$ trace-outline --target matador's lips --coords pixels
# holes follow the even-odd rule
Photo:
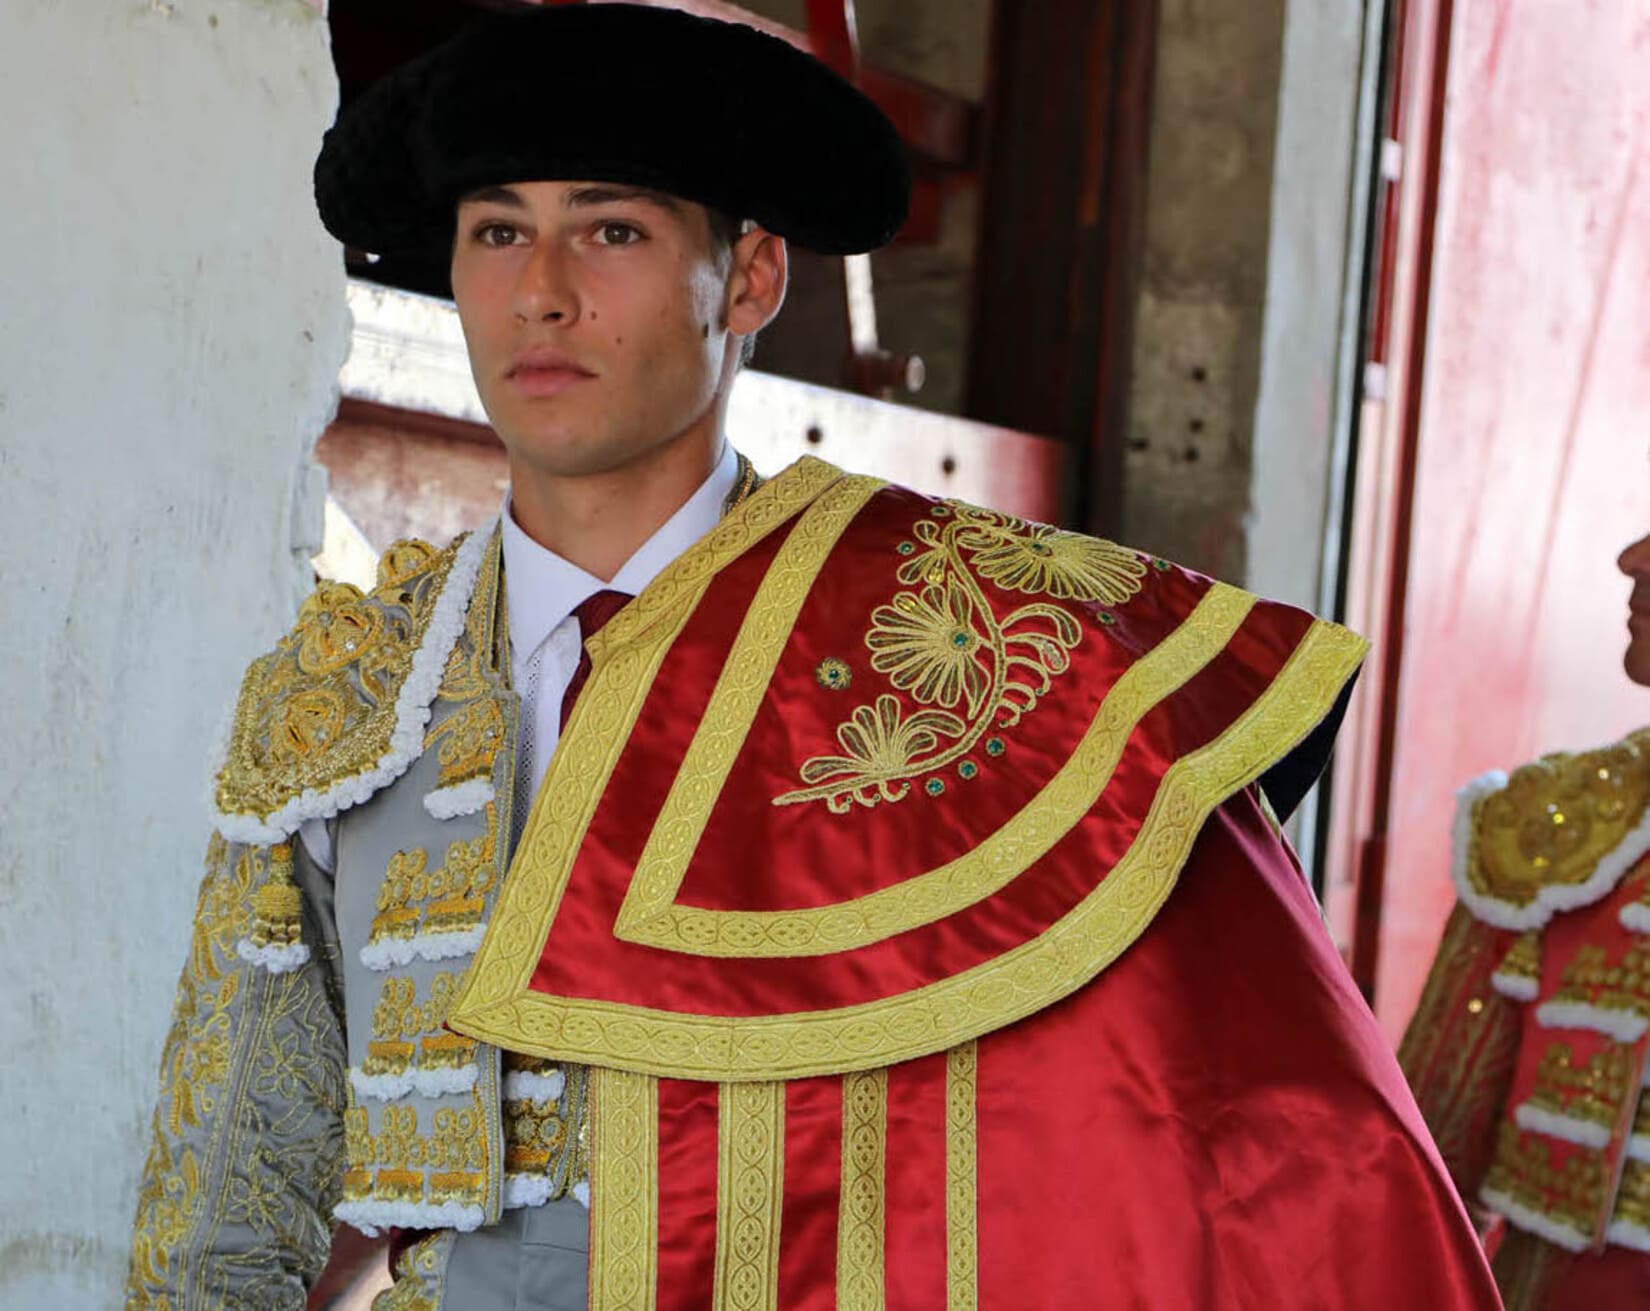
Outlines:
[[[536,347],[517,353],[503,376],[520,393],[534,397],[545,397],[557,395],[580,383],[595,378],[595,373],[567,354],[553,348]]]

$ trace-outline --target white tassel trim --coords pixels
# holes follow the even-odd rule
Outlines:
[[[424,1203],[390,1202],[370,1199],[340,1203],[334,1208],[333,1217],[350,1225],[369,1237],[377,1237],[382,1228],[440,1229],[450,1228],[463,1232],[473,1231],[481,1226],[485,1215],[481,1207],[452,1202],[435,1205]]]
[[[535,1208],[545,1205],[550,1199],[551,1181],[546,1175],[508,1174],[505,1180],[503,1203],[505,1209]]]
[[[437,820],[447,820],[479,812],[495,800],[495,789],[490,778],[475,778],[462,783],[436,789],[425,795],[423,802],[426,812]]]
[[[1650,850],[1650,809],[1610,852],[1600,859],[1587,879],[1579,884],[1542,885],[1533,901],[1521,907],[1483,894],[1471,886],[1467,867],[1471,844],[1473,807],[1478,800],[1507,786],[1507,774],[1493,770],[1459,789],[1454,823],[1452,873],[1459,898],[1479,920],[1503,929],[1523,931],[1544,927],[1555,912],[1589,906],[1612,892],[1620,881]],[[1625,907],[1621,923],[1637,931],[1650,932],[1650,914],[1645,920],[1646,928],[1627,922]]]
[[[351,1084],[358,1096],[380,1101],[396,1100],[412,1093],[431,1098],[467,1093],[475,1087],[479,1076],[478,1067],[473,1063],[461,1067],[429,1069],[414,1068],[399,1074],[369,1075],[357,1066],[349,1070]]]
[[[581,1179],[569,1192],[586,1210],[590,1210],[591,1200],[591,1191],[589,1181]]]
[[[1537,998],[1539,991],[1539,980],[1529,976],[1498,971],[1491,975],[1491,985],[1498,994],[1520,1002],[1530,1002]]]
[[[309,947],[302,942],[284,946],[257,946],[249,938],[241,938],[237,943],[237,953],[241,958],[274,974],[281,974],[296,971],[310,959]]]
[[[1650,1162],[1650,1135],[1634,1133],[1627,1139],[1626,1154],[1629,1159],[1644,1162]]]
[[[1595,1006],[1588,1003],[1548,1001],[1536,1010],[1537,1020],[1543,1027],[1561,1029],[1585,1029],[1605,1034],[1622,1043],[1635,1043],[1650,1026],[1650,1019],[1632,1012]]]
[[[525,1100],[545,1102],[554,1102],[560,1098],[565,1086],[565,1077],[562,1071],[556,1070],[546,1074],[524,1071],[512,1071],[505,1076],[503,1087],[503,1100]]]
[[[1568,1251],[1578,1253],[1587,1250],[1591,1245],[1591,1237],[1540,1212],[1525,1206],[1508,1195],[1497,1190],[1484,1187],[1479,1195],[1481,1201],[1516,1227],[1552,1242]]]
[[[1597,1150],[1607,1147],[1611,1137],[1610,1127],[1556,1112],[1524,1102],[1515,1109],[1515,1121],[1523,1129]]]
[[[1650,1252],[1650,1229],[1633,1222],[1619,1219],[1611,1222],[1606,1231],[1606,1242],[1644,1252]]]
[[[1618,914],[1619,921],[1625,928],[1638,933],[1650,934],[1650,907],[1641,902],[1633,902],[1623,907]]]
[[[491,524],[470,534],[459,547],[441,592],[435,601],[428,627],[396,700],[396,724],[388,748],[373,768],[334,783],[323,791],[308,789],[266,816],[224,813],[214,805],[218,832],[228,840],[249,843],[269,843],[285,839],[307,820],[328,818],[361,803],[402,775],[422,752],[424,733],[449,653],[459,637],[482,562],[495,526]]]
[[[423,934],[403,939],[389,938],[362,946],[358,957],[365,968],[380,972],[406,965],[414,960],[437,961],[473,955],[479,949],[488,925],[484,922],[469,930]]]

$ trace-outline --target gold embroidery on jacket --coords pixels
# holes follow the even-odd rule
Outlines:
[[[1505,787],[1480,799],[1472,814],[1472,849],[1466,872],[1469,883],[1479,894],[1520,908],[1534,902],[1542,887],[1582,885],[1592,876],[1601,858],[1614,849],[1641,819],[1650,800],[1650,729],[1601,750],[1577,754],[1554,754],[1514,771]]]
[[[1310,628],[1273,682],[1221,736],[1171,765],[1135,841],[1106,878],[1059,922],[1037,937],[972,970],[867,1005],[735,1020],[669,1013],[535,992],[528,986],[566,885],[571,856],[612,770],[607,744],[624,741],[657,664],[638,662],[570,727],[569,751],[555,789],[544,787],[525,844],[533,849],[502,890],[491,934],[473,963],[451,1021],[458,1030],[505,1048],[546,1053],[595,1065],[634,1065],[664,1076],[702,1079],[793,1078],[887,1065],[945,1049],[1041,1009],[1097,975],[1134,941],[1170,893],[1204,821],[1219,803],[1256,778],[1318,722],[1363,657],[1367,644],[1342,628],[1320,621]]]
[[[713,1305],[723,1311],[778,1311],[778,1268],[783,1191],[785,1084],[773,1082],[721,1084],[719,1091],[719,1165]]]
[[[352,1103],[345,1117],[347,1168],[343,1183],[346,1202],[379,1201],[440,1204],[454,1201],[478,1207],[485,1204],[487,1189],[487,1156],[486,1125],[479,1106],[437,1108],[431,1116],[429,1132],[422,1132],[416,1107],[391,1103],[381,1110],[377,1134],[371,1132],[367,1110]]]
[[[458,543],[441,552],[426,543],[406,542],[394,544],[381,560],[378,584],[369,596],[346,583],[322,582],[300,608],[297,623],[272,652],[253,663],[243,681],[225,764],[216,783],[216,803],[225,814],[270,815],[308,789],[321,790],[373,768],[389,749],[397,721],[397,699],[453,563]]]
[[[1484,1191],[1511,1199],[1526,1210],[1543,1215],[1587,1239],[1596,1232],[1606,1200],[1608,1182],[1605,1158],[1600,1152],[1578,1147],[1569,1149],[1562,1166],[1554,1166],[1550,1145],[1541,1135],[1523,1132],[1509,1120],[1500,1127],[1496,1156],[1486,1178]]]
[[[1650,1234],[1650,1164],[1631,1158],[1625,1165],[1614,1211],[1614,1220],[1626,1222]]]
[[[399,850],[391,858],[378,892],[377,911],[368,935],[369,946],[392,940],[410,940],[422,934],[466,932],[479,926],[485,914],[485,898],[495,884],[498,818],[496,801],[485,805],[485,830],[480,836],[450,842],[443,863],[433,871],[427,868],[428,857],[422,849]]]
[[[164,1050],[151,1145],[141,1180],[126,1296],[133,1311],[260,1300],[261,1291],[298,1270],[319,1273],[330,1239],[326,1195],[338,1167],[338,1118],[345,1101],[337,1020],[311,967],[278,975],[240,961],[235,946],[252,924],[252,898],[266,853],[260,848],[235,848],[215,834],[209,845],[192,937]],[[261,1239],[258,1248],[229,1263],[212,1258],[212,1237],[224,1225],[246,1225]]]
[[[1582,1066],[1575,1065],[1572,1047],[1565,1042],[1550,1045],[1541,1059],[1529,1104],[1551,1113],[1579,1119],[1613,1129],[1622,1114],[1623,1105],[1629,1093],[1638,1091],[1633,1047],[1612,1043]]]
[[[977,1137],[977,1044],[969,1041],[947,1051],[946,1084],[946,1181],[947,1311],[976,1311],[978,1303]]]
[[[875,1069],[842,1076],[842,1161],[839,1194],[838,1254],[836,1291],[838,1311],[882,1311],[884,1292],[886,1123],[888,1070]]]
[[[408,976],[390,976],[384,980],[372,1018],[372,1033],[362,1071],[368,1075],[403,1074],[416,1063],[424,1069],[457,1068],[474,1062],[477,1046],[474,1040],[450,1033],[445,1027],[461,978],[452,972],[440,972],[433,978],[426,1003],[416,1003],[416,983]]]
[[[591,1075],[593,1141],[589,1283],[589,1305],[608,1311],[654,1311],[656,1303],[658,1220],[658,1081],[652,1077],[613,1069],[596,1069]]]
[[[430,1234],[414,1243],[399,1255],[395,1263],[396,1282],[373,1300],[372,1311],[438,1311],[445,1288],[445,1271],[455,1234],[451,1229]]]
[[[1588,1005],[1603,1010],[1624,1012],[1643,1017],[1650,1017],[1650,944],[1635,943],[1617,964],[1610,964],[1605,948],[1592,944],[1584,945],[1563,969],[1558,990],[1551,999],[1555,1003]]]

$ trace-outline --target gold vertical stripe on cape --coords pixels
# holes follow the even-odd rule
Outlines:
[[[654,1311],[656,1304],[658,1216],[658,1081],[654,1077],[609,1069],[591,1071],[591,1166],[590,1305],[608,1311]]]
[[[970,1041],[947,1051],[946,1080],[946,1199],[947,1311],[976,1311],[978,1259],[977,1204],[977,1043]]]
[[[884,1311],[886,1113],[887,1109],[887,1069],[881,1068],[844,1075],[843,1079],[842,1165],[840,1190],[837,1273],[837,1311]]]
[[[785,1084],[777,1082],[722,1083],[719,1092],[719,1149],[714,1306],[717,1311],[778,1311],[778,1268],[783,1188]]]

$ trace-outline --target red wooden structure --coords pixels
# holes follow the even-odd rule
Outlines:
[[[1350,945],[1353,969],[1394,1038],[1409,1018],[1452,896],[1447,874],[1453,790],[1488,768],[1509,768],[1543,751],[1597,744],[1650,720],[1650,695],[1621,674],[1627,585],[1612,568],[1617,551],[1650,528],[1650,77],[1650,0],[1579,0],[1573,5],[1512,5],[1503,0],[1408,0],[1400,18],[1390,133],[1402,149],[1402,174],[1389,199],[1370,358],[1379,364],[1362,422],[1348,620],[1377,639],[1337,781],[1328,898],[1332,925]]]

